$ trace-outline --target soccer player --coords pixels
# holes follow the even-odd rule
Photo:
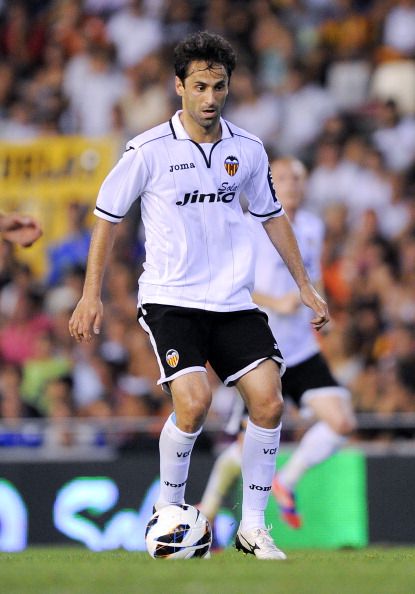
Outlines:
[[[220,117],[236,60],[233,48],[221,36],[201,31],[184,39],[175,48],[175,87],[183,107],[167,122],[139,135],[127,143],[126,152],[105,180],[98,195],[95,211],[98,219],[93,232],[83,293],[69,323],[70,334],[78,341],[89,341],[94,333],[99,333],[102,321],[103,307],[100,297],[103,274],[113,244],[115,224],[122,220],[133,202],[139,197],[146,238],[144,271],[139,280],[139,322],[149,335],[160,367],[160,382],[172,395],[174,412],[167,420],[160,436],[160,493],[154,508],[183,503],[192,447],[201,431],[211,400],[211,392],[206,371],[207,360],[226,385],[236,385],[243,397],[249,412],[242,459],[244,489],[242,519],[236,538],[236,548],[262,559],[286,559],[285,554],[277,548],[265,526],[264,513],[270,492],[280,434],[280,421],[283,405],[279,370],[284,364],[277,344],[264,315],[252,301],[254,270],[253,248],[239,199],[242,191],[246,194],[252,215],[261,223],[295,279],[304,303],[313,310],[312,325],[319,330],[329,320],[327,305],[312,285],[304,266],[292,228],[276,196],[269,173],[268,160],[261,140]]]
[[[42,231],[39,222],[31,216],[24,215],[14,212],[10,213],[0,213],[0,234],[2,238],[6,240],[24,247],[29,247],[42,235]]]
[[[295,502],[294,489],[299,480],[307,470],[335,453],[343,444],[356,425],[349,390],[338,385],[322,355],[310,322],[310,310],[302,305],[296,286],[283,261],[273,248],[262,228],[252,222],[251,226],[257,251],[254,300],[266,310],[271,328],[276,334],[287,368],[282,379],[282,389],[284,397],[290,397],[294,404],[306,414],[310,413],[317,420],[306,432],[288,462],[273,480],[272,491],[280,507],[282,519],[293,528],[300,528],[302,521]],[[321,279],[320,270],[321,250],[324,230],[322,222],[311,213],[301,208],[306,180],[306,169],[299,160],[289,157],[275,160],[271,165],[272,176],[278,190],[278,196],[293,227],[306,268],[313,283],[318,287]],[[241,437],[222,452],[215,463],[199,507],[210,520],[214,518],[225,494],[239,474],[241,466]]]

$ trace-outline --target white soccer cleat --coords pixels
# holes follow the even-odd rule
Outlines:
[[[287,558],[284,552],[278,549],[269,533],[269,529],[262,528],[258,528],[242,531],[240,527],[239,528],[235,540],[235,545],[236,549],[246,554],[254,554],[258,559],[265,560],[286,560]]]

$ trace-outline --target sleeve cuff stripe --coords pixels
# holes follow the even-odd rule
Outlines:
[[[95,209],[100,212],[104,214],[113,218],[118,219],[120,220],[124,218],[123,214],[122,216],[113,214],[106,211],[97,206],[96,205]]]
[[[263,214],[256,214],[249,210],[250,214],[256,217],[260,217],[260,218],[264,217],[268,217],[281,212],[282,211],[282,207],[281,205],[278,209],[269,213]]]

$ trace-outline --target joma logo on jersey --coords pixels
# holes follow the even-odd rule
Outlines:
[[[185,163],[170,165],[169,172],[177,171],[182,170],[186,170],[191,168],[195,168],[195,164],[192,162],[190,163]]]
[[[234,176],[236,173],[239,167],[239,162],[236,156],[231,155],[227,157],[226,158],[224,162],[224,166],[227,172],[230,176]]]
[[[176,205],[183,206],[189,204],[201,203],[206,202],[212,203],[219,202],[230,203],[234,198],[239,185],[235,184],[230,184],[224,181],[216,193],[202,193],[198,190],[195,190],[191,193],[186,193],[182,199],[176,202]]]

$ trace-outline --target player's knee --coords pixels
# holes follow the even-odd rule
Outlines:
[[[351,416],[346,415],[340,416],[332,420],[330,425],[333,430],[340,435],[345,436],[349,436],[356,428],[356,421],[354,416],[350,415]]]
[[[273,397],[262,402],[260,406],[254,408],[254,410],[250,412],[251,421],[256,425],[268,428],[274,428],[279,425],[283,412],[284,405],[282,397],[279,394],[278,397]]]
[[[181,430],[187,433],[194,433],[202,426],[208,413],[209,405],[203,400],[195,400],[197,399],[187,402],[185,409],[183,406],[180,412],[176,411],[177,424]]]

